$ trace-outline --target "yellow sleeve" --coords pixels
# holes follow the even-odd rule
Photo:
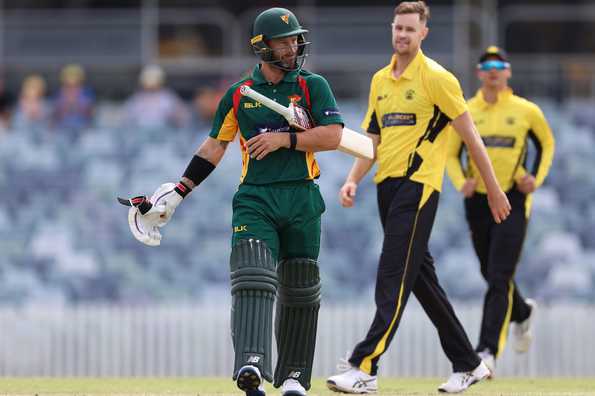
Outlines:
[[[376,75],[372,79],[370,86],[370,90],[368,108],[365,116],[361,124],[361,128],[366,132],[380,135],[380,125],[378,121],[378,115],[376,112],[377,95],[376,92]]]
[[[537,150],[536,156],[533,167],[530,171],[535,177],[537,187],[541,186],[550,169],[553,158],[555,146],[555,140],[548,123],[541,109],[536,105],[534,105],[530,116],[531,118],[531,129],[529,133],[529,138],[531,138]]]
[[[449,125],[447,131],[448,135],[447,158],[446,167],[449,178],[457,190],[460,191],[466,179],[462,168],[461,157],[463,148],[464,148],[462,140],[458,133]]]
[[[452,120],[456,119],[459,116],[468,111],[468,108],[461,89],[459,82],[453,74],[445,70],[434,71],[429,78],[429,85],[431,97],[433,101],[440,109],[444,113]]]

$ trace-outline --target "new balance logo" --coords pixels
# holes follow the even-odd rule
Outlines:
[[[249,363],[259,364],[260,358],[259,356],[250,356],[247,361]]]
[[[290,378],[298,379],[300,377],[301,373],[300,371],[291,371],[288,376]]]

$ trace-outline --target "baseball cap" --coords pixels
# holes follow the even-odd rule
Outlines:
[[[483,62],[489,58],[496,58],[504,62],[508,62],[508,60],[505,52],[500,48],[496,46],[492,45],[492,46],[487,47],[483,53],[481,55],[479,59],[479,63]]]

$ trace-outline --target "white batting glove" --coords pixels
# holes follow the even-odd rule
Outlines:
[[[159,246],[162,237],[158,228],[164,226],[169,220],[177,207],[183,198],[175,189],[176,185],[173,183],[164,183],[153,194],[148,201],[145,196],[140,196],[129,199],[118,198],[118,201],[122,204],[130,207],[128,214],[129,227],[134,237],[139,241],[149,246]]]

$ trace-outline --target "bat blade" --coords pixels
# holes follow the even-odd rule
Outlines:
[[[343,130],[340,142],[338,148],[339,151],[361,158],[370,160],[374,160],[374,150],[372,141],[369,137],[345,127]]]

